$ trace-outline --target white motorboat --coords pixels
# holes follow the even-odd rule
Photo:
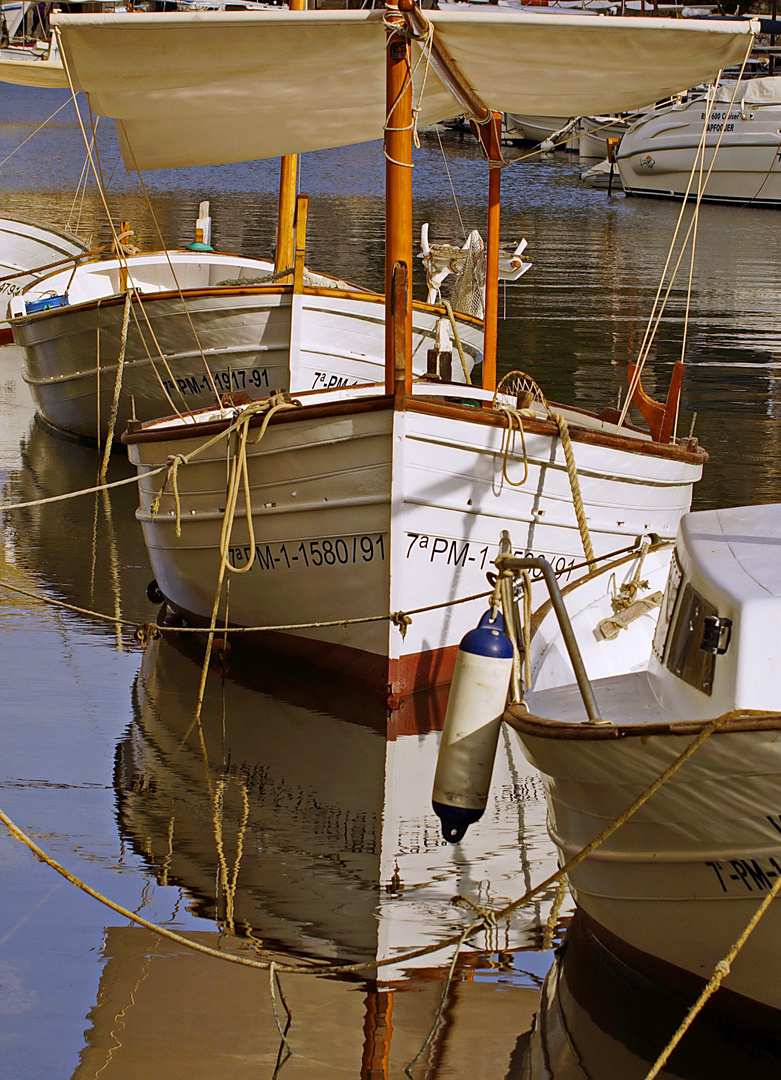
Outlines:
[[[508,134],[540,145],[542,150],[560,149],[575,152],[582,158],[604,157],[608,151],[608,140],[619,140],[630,126],[630,121],[620,116],[578,116],[572,118],[507,114],[506,119]]]
[[[530,1037],[519,1038],[516,1058],[506,1078],[512,1080],[644,1080],[697,995],[689,987],[675,991],[653,983],[615,955],[598,936],[597,929],[582,910],[577,910],[547,975]],[[768,1033],[744,1016],[738,1023],[725,1023],[724,1018],[705,1010],[689,1030],[658,1074],[660,1080],[723,1080],[775,1073],[779,1052],[779,1029]]]
[[[41,275],[57,265],[68,265],[71,272],[76,259],[86,256],[87,244],[76,236],[64,230],[44,226],[24,220],[0,217],[0,344],[9,344],[13,338],[6,316],[6,311],[10,301]]]
[[[526,547],[549,554],[565,574],[588,545],[582,518],[588,523],[596,558],[651,530],[671,537],[702,467],[703,453],[686,441],[670,441],[670,424],[648,433],[617,425],[618,417],[549,407],[537,385],[524,376],[505,394],[495,392],[500,169],[489,169],[490,184],[483,389],[412,381],[412,315],[407,275],[412,264],[410,38],[426,41],[431,68],[416,114],[424,125],[468,111],[482,122],[481,139],[490,160],[500,160],[500,111],[552,111],[562,98],[580,114],[632,108],[693,82],[744,55],[751,42],[752,24],[701,24],[578,16],[421,12],[407,1],[386,46],[386,13],[369,11],[252,13],[232,16],[60,17],[66,61],[95,106],[119,119],[120,139],[141,168],[224,161],[362,141],[384,131],[387,163],[385,386],[304,393],[269,417],[258,404],[133,425],[124,438],[140,473],[142,523],[159,587],[171,608],[208,624],[214,614],[238,626],[268,629],[276,644],[400,694],[449,680],[459,639],[476,620],[481,601],[452,605],[480,590],[502,527]],[[566,468],[564,423],[570,424],[574,462],[584,494],[580,527],[573,504],[574,470]],[[619,75],[628,48],[644,59],[627,78]],[[246,573],[233,577],[228,607],[222,590],[228,564]],[[163,478],[146,475],[171,461],[171,482],[159,493]],[[100,58],[117,45],[118,60],[109,77]],[[527,434],[512,447],[508,428],[521,422]],[[238,422],[239,440],[216,440]],[[354,100],[362,105],[347,116],[338,103]],[[226,466],[234,471],[229,502],[225,494]],[[295,79],[295,109],[284,83]],[[201,106],[206,99],[221,103],[213,114]],[[573,65],[589,71],[588,79],[573,77]],[[236,48],[246,51],[246,63],[237,65]],[[407,616],[432,603],[437,610]],[[186,134],[197,121],[198,141]],[[337,39],[341,63],[332,62]]]
[[[326,388],[380,380],[384,366],[384,311],[382,295],[303,270],[300,281],[289,284],[276,280],[273,262],[207,251],[169,250],[90,262],[42,278],[10,305],[13,337],[24,353],[23,374],[41,415],[51,427],[86,438],[105,438],[118,377],[122,386],[115,428],[120,432],[132,417],[149,419],[175,411],[186,413],[216,401],[220,394],[243,390],[252,399],[266,397],[271,390]],[[452,327],[443,308],[423,303],[415,306],[413,342],[415,372],[426,372],[428,351],[444,336],[455,354]],[[479,362],[482,343],[482,319],[460,314],[454,317],[468,372]],[[457,356],[451,367],[455,381],[466,380]],[[127,341],[122,353],[122,329],[126,320]]]
[[[781,75],[740,81],[722,80],[714,91],[703,89],[651,110],[634,123],[622,139],[617,152],[617,162],[624,188],[628,194],[683,198],[687,191],[692,199],[697,196],[701,178],[705,182],[703,197],[706,201],[776,207],[781,205]],[[694,169],[704,125],[707,129],[701,163]]]
[[[529,761],[540,771],[548,795],[550,832],[565,863],[621,815],[714,719],[719,721],[695,752],[634,814],[567,875],[574,897],[604,940],[637,969],[671,984],[706,981],[749,923],[781,874],[781,822],[777,805],[781,766],[780,654],[772,626],[781,601],[781,504],[692,513],[682,520],[649,662],[644,669],[592,682],[602,721],[586,720],[584,703],[574,685],[532,687],[523,706],[510,706],[504,717],[518,734]],[[733,964],[713,1004],[751,1012],[755,1022],[779,1016],[781,992],[776,974],[781,957],[781,907],[771,903]]]

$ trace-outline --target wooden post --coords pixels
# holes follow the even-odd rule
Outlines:
[[[300,195],[297,201],[295,224],[295,253],[293,283],[293,293],[302,293],[306,244],[306,234],[309,199],[309,195]]]
[[[403,19],[394,3],[386,3],[392,27],[388,32],[386,77],[387,127],[384,140],[386,159],[385,296],[386,352],[386,393],[394,394],[396,369],[405,371],[405,393],[411,393],[412,315],[410,282],[412,263],[412,88],[410,74],[410,46]],[[395,311],[396,319],[403,318],[404,335],[395,333],[393,281],[395,264],[404,264],[407,285],[403,312]],[[410,4],[412,0],[399,0],[400,5]]]
[[[486,287],[484,321],[484,338],[482,388],[494,392],[496,385],[498,325],[498,278],[500,235],[501,195],[501,169],[489,166],[489,182],[486,262]],[[501,113],[493,112],[488,122],[482,125],[472,124],[472,128],[481,145],[489,163],[501,161]],[[491,407],[491,402],[484,402],[485,407]]]
[[[398,407],[402,407],[404,395],[410,391],[407,382],[407,372],[409,366],[406,362],[406,313],[410,308],[408,267],[402,262],[397,262],[392,269],[390,296],[390,305],[391,325],[393,335],[394,375],[393,393]]]
[[[277,229],[276,236],[275,275],[293,268],[295,255],[294,218],[296,211],[298,168],[298,155],[286,155],[281,158]],[[289,0],[290,11],[306,10],[307,0]],[[279,279],[282,283],[289,284],[293,279],[292,273]]]

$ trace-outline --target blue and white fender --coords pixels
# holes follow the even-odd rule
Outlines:
[[[444,838],[453,843],[460,842],[469,826],[480,819],[486,806],[502,718],[506,703],[513,664],[513,646],[505,633],[502,615],[489,610],[484,614],[476,628],[466,634],[460,643],[451,686],[434,782],[432,806],[441,821]]]

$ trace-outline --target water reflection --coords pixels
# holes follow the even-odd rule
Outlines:
[[[643,1080],[698,996],[663,990],[628,968],[602,945],[585,919],[577,912],[544,985],[540,1010],[530,1036],[522,1036],[514,1050],[508,1080]],[[755,1075],[773,1075],[777,1072],[781,1041],[778,1036],[727,1023],[705,1009],[676,1047],[659,1077],[692,1080],[728,1080]]]
[[[137,492],[134,484],[65,501],[39,502],[52,497],[96,486],[99,465],[96,450],[56,437],[34,420],[19,443],[19,465],[7,473],[3,491],[4,503],[38,503],[11,511],[6,515],[5,552],[32,585],[61,601],[120,620],[143,621],[153,617],[155,610],[146,599],[146,587],[151,578],[140,526],[136,521]],[[116,638],[123,633],[132,637],[132,627],[122,630],[118,622],[91,620],[92,630]],[[127,460],[117,456],[111,463],[107,478],[110,483],[132,475]]]
[[[418,696],[387,718],[380,699],[292,667],[233,659],[235,675],[210,675],[200,725],[193,722],[201,666],[167,640],[149,644],[134,689],[134,721],[118,749],[115,779],[120,830],[161,884],[177,883],[187,891],[194,912],[217,923],[223,931],[290,954],[346,962],[385,960],[399,951],[428,945],[460,931],[476,906],[506,903],[555,867],[555,855],[544,829],[544,805],[540,781],[508,741],[500,749],[487,816],[460,846],[445,844],[429,802],[444,701],[440,695]],[[552,896],[544,896],[480,947],[504,952],[527,944],[546,916]],[[442,964],[445,956],[437,954],[404,966],[385,965],[376,974],[385,983],[403,978],[407,969]],[[449,901],[457,894],[464,898],[457,907]]]
[[[201,666],[193,642],[158,639],[148,644],[134,687],[132,724],[117,748],[114,779],[118,825],[125,850],[135,852],[158,887],[181,890],[171,922],[178,924],[180,902],[191,914],[216,925],[214,932],[188,932],[190,938],[213,948],[280,962],[323,960],[366,964],[363,970],[340,980],[285,973],[275,994],[278,1015],[285,1026],[283,998],[290,1013],[289,1046],[281,1042],[267,976],[196,954],[138,927],[107,927],[100,984],[75,1078],[245,1076],[349,1075],[358,1078],[400,1077],[434,1030],[413,1075],[447,1078],[504,1075],[519,1030],[529,1028],[550,954],[537,952],[553,895],[543,895],[511,922],[463,947],[440,1015],[449,948],[406,962],[381,965],[376,962],[460,932],[478,904],[503,904],[552,871],[556,858],[545,831],[542,786],[508,742],[501,750],[487,816],[460,846],[445,845],[429,803],[442,703],[441,695],[425,696],[388,717],[379,697],[331,683],[320,674],[231,653],[231,673],[210,672],[200,725],[192,722]]]

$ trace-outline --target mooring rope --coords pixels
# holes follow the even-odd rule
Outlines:
[[[459,933],[450,935],[440,941],[389,957],[352,964],[327,964],[314,966],[275,964],[278,971],[294,974],[334,975],[356,973],[392,964],[397,965],[435,953],[454,945],[460,945],[482,930],[495,925],[529,903],[531,899],[568,876],[570,872],[628,821],[710,736],[727,722],[733,714],[728,713],[710,722],[675,759],[622,814],[602,830],[598,835],[554,873],[499,910],[485,909],[467,900],[468,905],[478,912],[478,916]],[[108,907],[134,922],[177,943],[222,960],[262,970],[269,970],[270,963],[216,950],[200,944],[150,921],[112,901],[68,871],[36,845],[1,809],[0,818],[15,839],[26,846],[39,859],[58,872],[72,884]]]
[[[447,314],[452,329],[457,350],[464,374],[466,384],[471,386],[471,378],[459,332],[452,306],[449,300],[440,298]]]
[[[576,518],[586,560],[591,570],[595,563],[595,556],[590,536],[572,443],[567,422],[563,415],[549,409],[549,415],[557,424],[564,453],[567,473],[569,480]]]
[[[114,389],[109,419],[103,459],[98,478],[102,481],[106,479],[114,438],[123,378],[131,304],[131,288],[126,289],[120,337],[120,346],[116,372]]]

